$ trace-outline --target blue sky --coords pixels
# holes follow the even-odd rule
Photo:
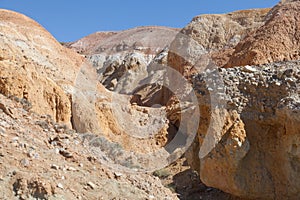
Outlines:
[[[17,11],[22,13],[32,18],[40,23],[60,41],[73,41],[97,31],[122,30],[132,28],[137,26],[154,25],[166,26],[182,28],[195,16],[200,14],[217,13],[224,13],[236,10],[255,8],[259,8],[272,7],[277,4],[279,0],[228,0],[224,1],[218,0],[154,0],[150,1],[136,0],[107,0],[103,1],[99,0],[12,0],[0,0],[0,7],[6,9]]]

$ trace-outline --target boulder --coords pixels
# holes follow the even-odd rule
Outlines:
[[[210,70],[195,76],[193,80],[193,86],[199,101],[199,107],[201,115],[198,132],[199,151],[194,152],[194,155],[188,154],[188,159],[199,172],[201,180],[208,186],[218,188],[226,192],[243,198],[258,199],[299,199],[300,189],[300,157],[299,150],[300,140],[299,136],[300,128],[300,99],[299,95],[300,61],[294,62],[284,62],[262,65]]]

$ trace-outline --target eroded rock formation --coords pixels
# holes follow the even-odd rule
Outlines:
[[[299,21],[300,17],[300,1],[287,1],[284,3],[280,3],[271,10],[265,23],[265,24],[249,35],[242,40],[235,48],[235,50],[225,67],[241,66],[248,65],[254,65],[274,62],[292,60],[297,60],[300,58],[299,45],[300,36],[299,29],[300,25]]]
[[[0,10],[1,15],[0,36],[1,38],[0,43],[2,47],[0,51],[0,69],[0,89],[1,93],[10,96],[14,96],[29,101],[32,105],[32,110],[41,114],[48,114],[54,118],[57,122],[64,122],[70,126],[71,112],[71,103],[68,94],[71,94],[74,83],[81,64],[84,62],[81,57],[70,50],[63,47],[43,28],[33,20],[21,14],[5,10]]]
[[[299,199],[299,193],[299,158],[298,148],[299,144],[300,100],[299,96],[300,62],[285,62],[254,66],[238,67],[230,69],[219,69],[197,75],[194,80],[194,88],[198,96],[201,115],[198,137],[200,148],[200,154],[196,153],[192,161],[200,158],[200,166],[195,166],[199,171],[201,179],[207,185],[221,189],[226,192],[245,198],[262,199]],[[220,89],[220,82],[224,83],[224,90]]]
[[[198,62],[202,60],[201,55],[205,55],[209,56],[215,52],[223,51],[231,54],[235,46],[248,34],[264,24],[264,20],[269,10],[270,9],[254,9],[250,10],[238,11],[226,14],[212,15],[201,15],[196,17],[184,28],[179,33],[171,44],[168,56],[168,65],[172,67],[181,73],[187,75],[194,71],[201,72],[202,69]],[[215,55],[216,59],[213,61],[220,66],[229,58],[223,57],[219,57]]]

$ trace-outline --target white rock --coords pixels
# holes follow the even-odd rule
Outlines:
[[[123,176],[123,174],[121,173],[115,172],[114,174],[117,178]]]
[[[58,183],[57,186],[58,188],[63,189],[64,189],[64,186],[60,183]]]
[[[96,187],[96,185],[94,183],[90,182],[88,182],[87,185],[89,186],[93,189],[97,188]]]
[[[242,68],[241,67],[242,71],[247,72],[258,72],[256,71],[258,70],[253,67],[247,65],[245,66]]]

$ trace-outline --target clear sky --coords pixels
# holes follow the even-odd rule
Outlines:
[[[224,13],[236,10],[255,8],[261,8],[272,7],[277,4],[280,0],[180,0],[152,0],[148,1],[142,0],[0,0],[0,7],[6,9],[17,11],[22,13],[32,18],[41,24],[60,41],[73,41],[97,31],[122,30],[132,28],[138,26],[154,25],[167,26],[181,28],[185,26],[193,17],[200,14],[217,13]]]

